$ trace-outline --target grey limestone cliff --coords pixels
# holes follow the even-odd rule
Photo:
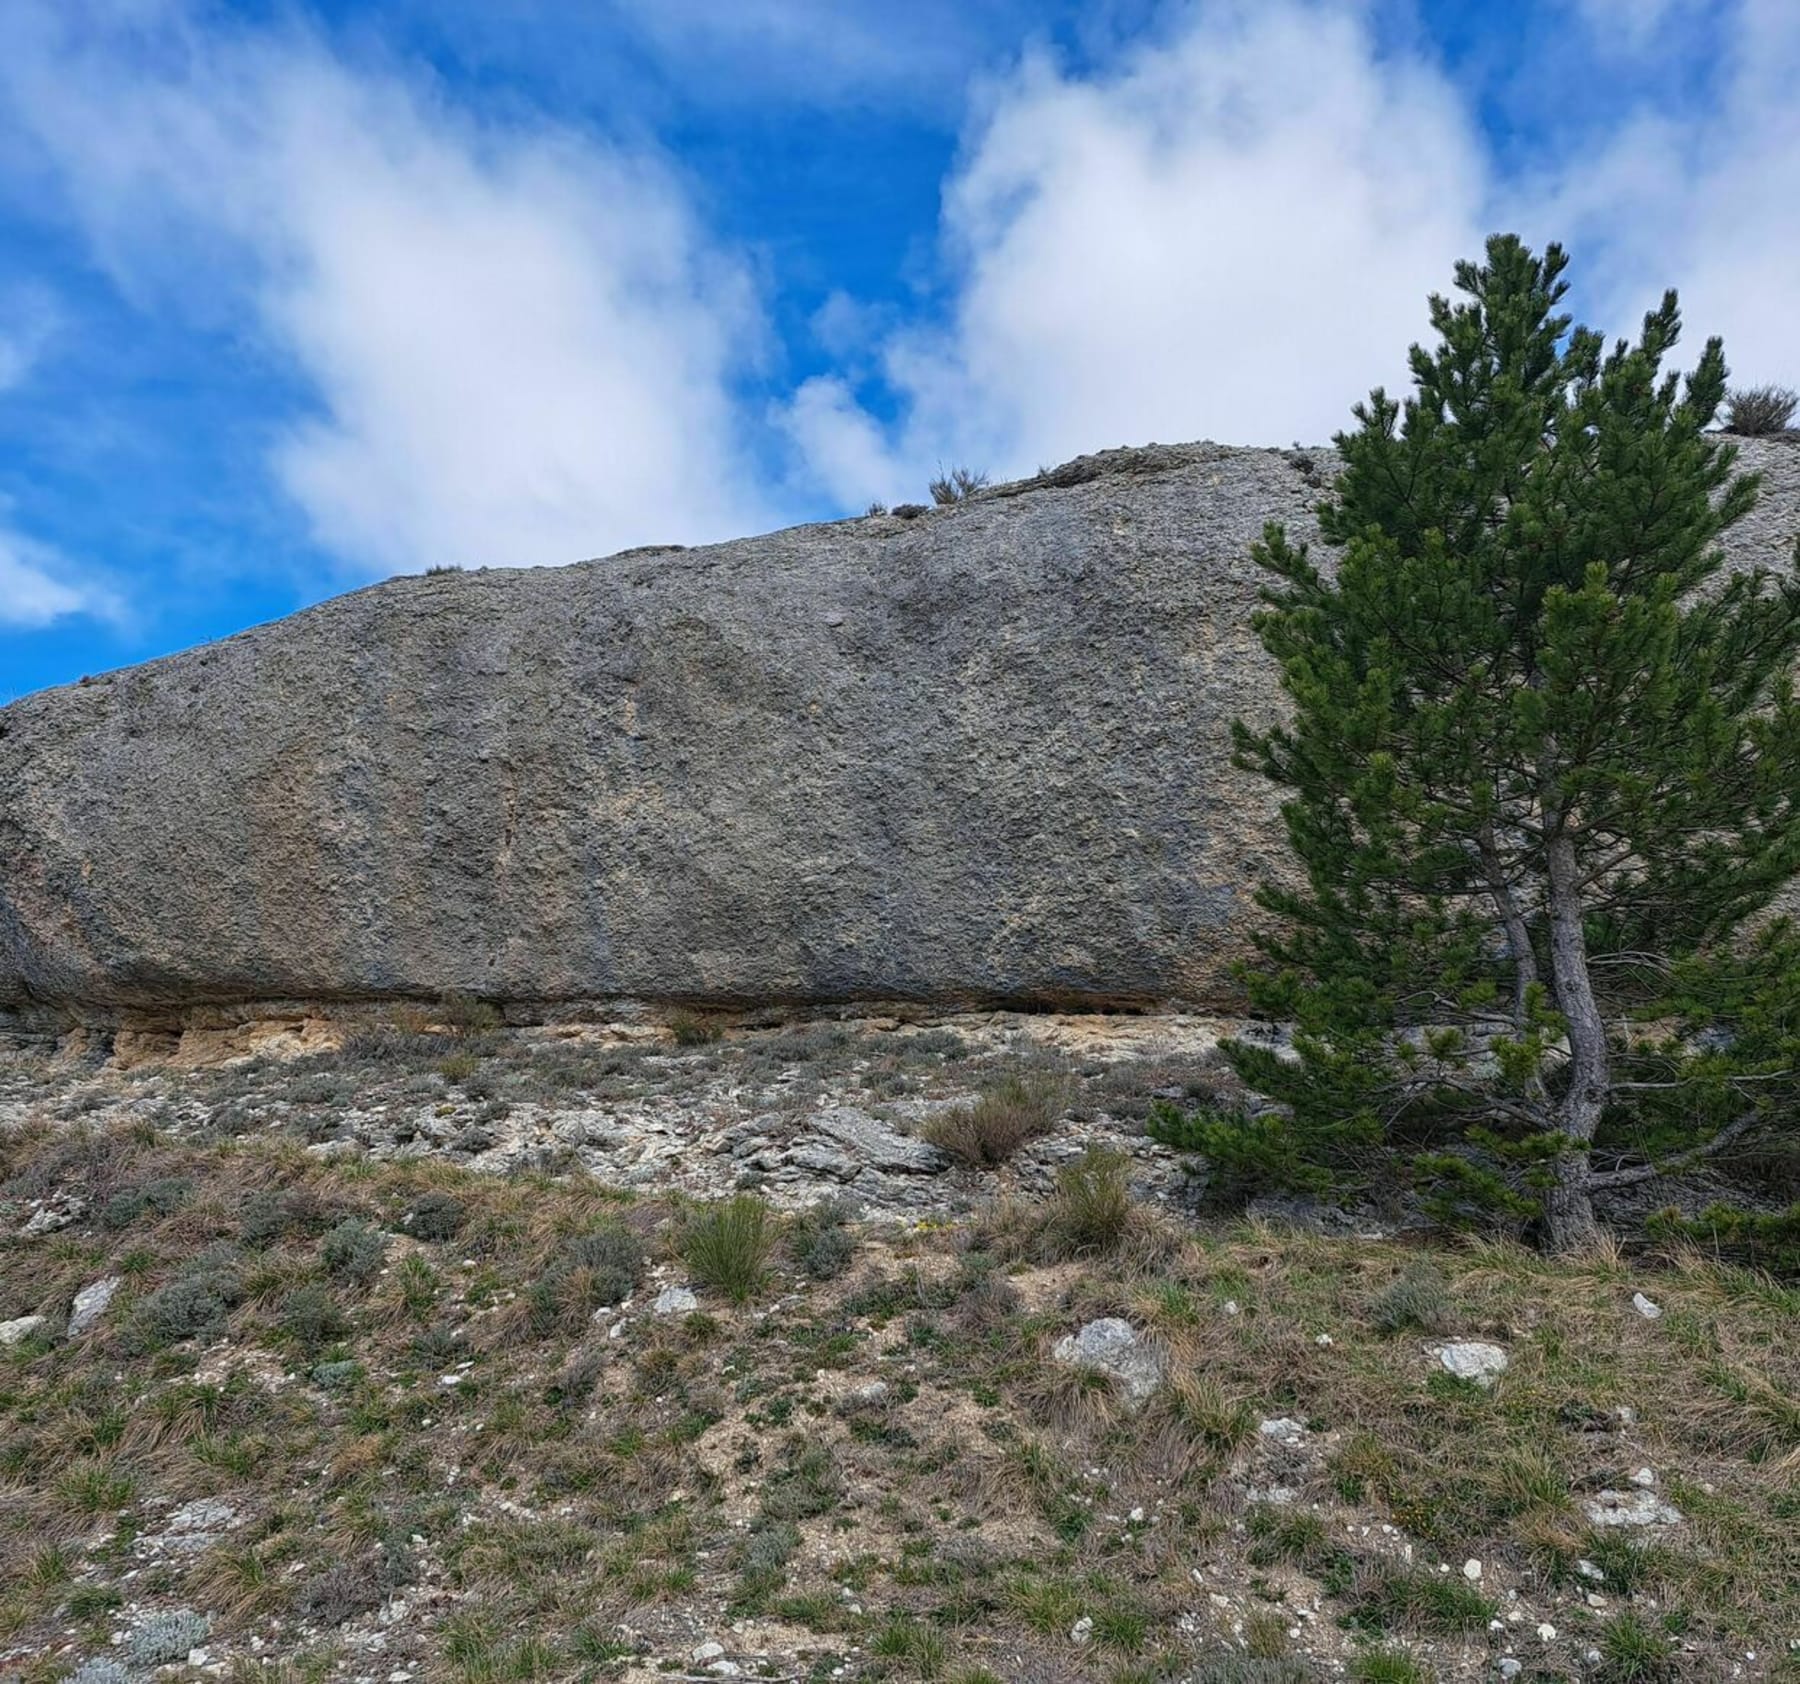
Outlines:
[[[25,699],[0,711],[0,1002],[148,1008],[270,998],[430,997],[453,989],[516,1002],[626,997],[726,1004],[883,998],[1040,1003],[1219,999],[1244,943],[1252,889],[1280,856],[1271,792],[1229,765],[1230,718],[1267,719],[1280,700],[1249,623],[1258,583],[1246,552],[1266,519],[1307,528],[1331,455],[1192,446],[1111,452],[947,509],[810,526],[702,549],[637,552],[557,569],[493,570],[395,579],[201,649]],[[1734,560],[1782,563],[1800,523],[1800,446],[1774,440],[1745,450],[1771,477],[1761,509],[1734,537]]]

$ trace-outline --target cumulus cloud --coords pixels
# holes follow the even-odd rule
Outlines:
[[[206,312],[248,299],[264,337],[310,388],[313,410],[280,439],[272,466],[330,550],[369,574],[441,563],[560,562],[640,542],[716,538],[765,523],[768,514],[745,450],[733,388],[761,351],[764,329],[756,295],[744,266],[711,242],[692,214],[681,182],[661,159],[538,123],[480,124],[420,84],[351,69],[305,37],[232,35],[194,25],[180,6],[155,6],[130,27],[67,27],[48,6],[27,11],[6,70],[16,112],[63,175],[71,204],[124,286]]]
[[[1404,346],[1422,331],[1424,298],[1483,234],[1484,166],[1464,109],[1441,75],[1424,61],[1382,55],[1360,11],[1347,6],[1284,1],[1198,10],[1174,37],[1135,50],[1107,72],[1082,78],[1040,54],[997,85],[944,196],[943,235],[956,278],[945,327],[897,334],[886,344],[882,372],[900,419],[883,427],[840,377],[809,382],[786,415],[790,436],[820,482],[843,503],[914,492],[941,460],[1015,473],[1101,445],[1198,438],[1261,443],[1320,439],[1345,421],[1348,402],[1375,383],[1404,376]]]
[[[1660,62],[1691,51],[1705,71],[1527,179],[1501,179],[1462,90],[1436,61],[1388,45],[1366,0],[1168,0],[1154,31],[1118,48],[1100,7],[1081,67],[1028,43],[1034,7],[930,0],[900,10],[865,0],[606,0],[635,41],[709,90],[871,101],[911,77],[960,102],[973,65],[1003,65],[975,94],[960,156],[943,187],[936,284],[914,313],[833,293],[810,323],[828,366],[773,409],[796,468],[789,487],[766,490],[767,399],[748,400],[769,336],[750,265],[703,226],[685,182],[664,157],[528,117],[478,118],[420,74],[348,62],[316,36],[235,28],[184,0],[14,0],[0,101],[59,173],[63,198],[122,287],[153,311],[176,307],[234,334],[247,311],[307,398],[270,453],[270,467],[330,550],[366,574],[444,562],[557,561],[641,542],[726,537],[816,505],[917,498],[933,472],[959,462],[1005,476],[1111,444],[1204,437],[1260,444],[1323,439],[1371,385],[1404,383],[1404,346],[1425,333],[1424,300],[1496,225],[1572,244],[1583,312],[1608,328],[1625,328],[1668,281],[1680,285],[1695,331],[1723,331],[1742,377],[1800,383],[1800,315],[1789,307],[1800,262],[1800,13],[1786,0],[1565,0],[1589,34]],[[53,607],[72,575],[15,547],[16,600]],[[16,327],[0,345],[0,385],[31,356]]]
[[[1690,336],[1722,334],[1733,373],[1745,383],[1800,384],[1800,313],[1793,308],[1800,259],[1800,131],[1800,11],[1788,0],[1731,0],[1715,9],[1718,55],[1709,96],[1681,111],[1639,110],[1600,148],[1551,177],[1527,185],[1518,198],[1545,235],[1563,237],[1579,258],[1592,253],[1592,283],[1585,288],[1597,322],[1628,331],[1667,285],[1679,287]],[[1667,31],[1679,31],[1682,19],[1671,11],[1658,20]]]
[[[119,598],[109,587],[88,577],[51,547],[38,543],[0,521],[0,628],[40,629],[62,619],[82,615],[116,621],[123,615]]]

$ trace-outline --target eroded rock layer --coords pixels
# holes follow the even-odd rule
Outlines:
[[[628,997],[733,1004],[885,998],[1043,1003],[1218,999],[1244,942],[1252,888],[1279,855],[1271,793],[1229,765],[1229,720],[1269,718],[1279,695],[1249,623],[1258,584],[1246,550],[1267,519],[1307,528],[1331,455],[1195,446],[1112,452],[953,508],[805,527],[703,549],[638,552],[558,569],[492,570],[396,579],[198,650],[28,698],[0,711],[0,1002],[156,1008],[212,1001],[477,994],[502,1001]],[[1745,449],[1770,476],[1763,505],[1734,538],[1734,560],[1783,563],[1800,520],[1800,448],[1777,440]]]

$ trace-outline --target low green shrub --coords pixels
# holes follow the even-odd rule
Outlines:
[[[479,1072],[482,1062],[474,1052],[459,1050],[444,1057],[437,1065],[438,1074],[448,1083],[455,1085],[465,1084]]]
[[[841,1276],[855,1255],[858,1240],[848,1225],[855,1208],[846,1200],[829,1198],[820,1201],[794,1220],[790,1228],[788,1242],[794,1261],[804,1274],[815,1280],[831,1280]]]
[[[339,1223],[326,1233],[319,1245],[320,1259],[327,1272],[334,1277],[358,1285],[365,1285],[376,1276],[387,1246],[387,1236],[366,1221],[353,1218]]]
[[[1442,1275],[1427,1265],[1421,1264],[1409,1268],[1375,1295],[1368,1305],[1368,1319],[1379,1332],[1391,1334],[1415,1328],[1428,1333],[1448,1332],[1452,1312],[1448,1290]]]
[[[638,1238],[620,1223],[610,1222],[564,1241],[528,1292],[529,1315],[534,1330],[543,1335],[556,1330],[579,1331],[597,1308],[622,1302],[631,1296],[643,1274],[644,1254]]]
[[[414,1202],[402,1219],[403,1225],[413,1237],[431,1243],[444,1242],[455,1238],[461,1230],[467,1214],[464,1203],[451,1195],[436,1191],[425,1193]]]
[[[1800,1279],[1800,1202],[1782,1211],[1765,1213],[1714,1203],[1690,1219],[1672,1207],[1648,1216],[1644,1228],[1649,1237],[1663,1245],[1688,1244],[1724,1260],[1765,1271],[1785,1279]]]
[[[1365,1563],[1350,1588],[1349,1624],[1367,1630],[1411,1630],[1443,1634],[1482,1630],[1497,1614],[1496,1606],[1459,1575],[1442,1575],[1419,1569],[1404,1569],[1390,1561]]]
[[[444,1026],[457,1035],[475,1035],[489,1033],[500,1028],[503,1021],[500,1011],[492,1004],[464,992],[451,992],[441,996],[435,1014]]]
[[[184,1178],[160,1178],[135,1188],[121,1190],[108,1199],[101,1212],[101,1226],[113,1230],[124,1228],[144,1215],[167,1216],[182,1205],[192,1193],[192,1183]]]
[[[929,491],[934,505],[945,506],[962,502],[989,485],[989,478],[986,473],[959,466],[941,473],[930,482]]]
[[[277,1330],[286,1341],[307,1351],[318,1350],[346,1337],[351,1330],[350,1320],[325,1287],[317,1283],[306,1283],[291,1290],[284,1296],[277,1317]]]
[[[260,1190],[245,1201],[240,1222],[240,1237],[244,1245],[261,1250],[290,1235],[322,1233],[332,1225],[336,1212],[324,1201],[307,1189]]]
[[[67,1675],[65,1684],[133,1684],[132,1673],[124,1666],[111,1658],[97,1657],[83,1662]]]
[[[1727,431],[1746,436],[1759,436],[1780,433],[1791,427],[1800,404],[1800,394],[1788,388],[1770,385],[1733,390],[1727,398],[1725,425]]]
[[[203,1644],[211,1629],[211,1620],[206,1616],[187,1609],[151,1616],[131,1632],[124,1645],[125,1658],[132,1666],[144,1668],[185,1660],[191,1650]]]
[[[1188,1678],[1190,1684],[1317,1684],[1318,1676],[1305,1663],[1291,1659],[1263,1659],[1246,1655],[1228,1654],[1203,1658]]]
[[[1598,1684],[1672,1684],[1683,1675],[1674,1645],[1630,1609],[1620,1613],[1600,1634],[1601,1661],[1591,1676]]]
[[[233,1245],[215,1245],[195,1256],[168,1282],[145,1297],[135,1307],[123,1330],[126,1348],[140,1354],[188,1339],[221,1332],[230,1313],[247,1296],[241,1274],[241,1255]]]
[[[736,1555],[737,1581],[728,1604],[728,1610],[735,1615],[753,1614],[761,1611],[786,1584],[788,1563],[800,1547],[800,1532],[792,1523],[760,1521],[754,1525]]]
[[[1413,1658],[1401,1651],[1384,1649],[1369,1652],[1356,1658],[1352,1664],[1351,1677],[1358,1684],[1434,1684],[1431,1675]]]
[[[688,1009],[677,1009],[668,1016],[667,1025],[677,1045],[687,1047],[709,1044],[720,1039],[723,1029],[715,1019]]]

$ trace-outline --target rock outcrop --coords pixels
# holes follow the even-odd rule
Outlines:
[[[1280,696],[1249,623],[1259,584],[1246,551],[1267,519],[1301,528],[1335,465],[1330,454],[1193,446],[1111,452],[946,509],[810,526],[703,549],[642,551],[557,569],[489,570],[396,579],[198,650],[28,698],[0,711],[0,1004],[153,1009],[245,1000],[431,997],[454,990],[518,1003],[624,997],[729,1005],[875,998],[1046,1004],[1217,1000],[1244,945],[1254,885],[1280,858],[1272,794],[1229,764],[1229,720],[1270,718]],[[1744,452],[1771,476],[1763,506],[1734,538],[1734,559],[1783,564],[1800,520],[1800,447],[1772,440]]]

